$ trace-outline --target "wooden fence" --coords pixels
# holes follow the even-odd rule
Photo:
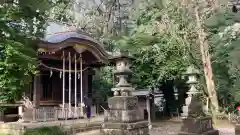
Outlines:
[[[38,109],[33,110],[36,112],[32,114],[36,116],[34,117],[33,115],[33,119],[35,118],[36,121],[53,121],[58,120],[57,113],[58,115],[58,111],[57,108],[49,107],[42,107]]]
[[[84,117],[84,111],[83,114],[80,107],[77,107],[76,109],[73,107],[70,108],[72,109],[67,108],[53,107],[41,107],[37,109],[26,109],[23,113],[22,120],[25,121],[34,121],[38,122],[49,121],[63,120],[72,119],[77,119],[83,117]]]

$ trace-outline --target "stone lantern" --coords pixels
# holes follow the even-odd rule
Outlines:
[[[197,81],[197,76],[199,73],[200,72],[193,67],[194,66],[190,66],[186,69],[188,70],[183,74],[186,75],[188,77],[188,81],[186,82],[189,86],[190,88],[187,93],[188,97],[185,100],[185,104],[182,109],[183,113],[181,114],[182,118],[187,118],[190,112],[191,113],[195,113],[196,111],[197,110],[193,110],[193,108],[189,108],[191,103],[193,103],[193,97],[195,97],[195,99],[198,95],[199,97],[200,92],[195,88],[197,87],[195,87],[198,82]],[[200,101],[196,102],[195,103],[195,107],[193,107],[196,109],[201,112],[201,106],[202,106]]]
[[[114,91],[114,96],[131,96],[131,93],[133,90],[132,86],[129,81],[130,81],[130,78],[132,74],[132,72],[129,67],[130,66],[129,62],[129,58],[125,57],[120,57],[122,58],[118,58],[114,59],[116,60],[116,71],[115,69],[114,74],[116,77],[118,82],[115,87],[116,88],[112,88],[113,93]]]
[[[202,103],[200,99],[200,96],[201,92],[196,88],[197,82],[198,84],[197,77],[198,73],[199,75],[199,71],[197,70],[192,66],[188,67],[186,72],[185,75],[188,76],[188,81],[186,82],[189,86],[190,89],[188,90],[187,94],[188,96],[185,101],[185,105],[183,107],[183,111],[182,116],[183,120],[181,130],[179,133],[179,135],[190,135],[188,134],[197,135],[201,134],[212,135],[217,135],[219,134],[218,130],[213,129],[212,123],[212,119],[210,116],[206,116],[202,108]]]
[[[107,118],[105,118],[105,122],[102,124],[102,128],[100,131],[100,135],[149,135],[148,122],[144,121],[144,117],[138,105],[138,101],[137,97],[133,96],[132,95],[133,88],[130,81],[131,79],[132,72],[129,67],[130,67],[130,59],[132,58],[127,55],[122,55],[112,59],[116,65],[116,69],[114,72],[115,77],[117,82],[118,82],[112,90],[114,92],[114,96],[108,99],[108,105],[110,110],[108,110]]]

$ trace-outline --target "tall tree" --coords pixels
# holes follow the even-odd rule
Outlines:
[[[189,54],[188,56],[190,42],[186,38],[187,31],[189,31],[193,25],[189,22],[191,22],[187,16],[188,13],[182,8],[178,7],[179,2],[173,1],[159,1],[142,1],[141,6],[141,10],[136,10],[138,15],[135,26],[130,36],[124,38],[118,42],[120,47],[130,51],[132,55],[134,55],[136,59],[133,63],[133,67],[136,78],[135,83],[139,87],[145,88],[148,86],[153,86],[161,82],[168,80],[173,80],[181,76],[181,74],[189,63]]]
[[[58,0],[54,2],[50,0],[16,0],[12,1],[5,1],[0,4],[0,26],[1,30],[0,37],[0,74],[0,85],[1,89],[0,100],[6,102],[13,102],[21,98],[21,96],[24,90],[24,86],[30,82],[32,74],[36,74],[37,64],[37,58],[36,47],[37,41],[43,37],[45,21],[48,19],[50,9],[55,6],[60,2],[65,2],[62,0]]]
[[[237,79],[240,76],[237,71],[237,68],[239,65],[236,55],[238,51],[239,33],[238,35],[239,27],[239,13],[233,13],[231,8],[225,8],[224,8],[216,14],[211,17],[204,23],[207,28],[209,33],[209,42],[211,46],[212,58],[213,70],[215,74],[214,78],[216,82],[216,86],[218,94],[219,102],[224,111],[230,111],[235,109],[235,105],[240,101],[237,95],[239,95],[239,86],[236,84],[239,84],[239,80]]]
[[[219,111],[219,107],[218,103],[217,94],[215,87],[215,84],[213,78],[213,73],[212,69],[211,56],[209,52],[209,44],[207,38],[207,34],[204,30],[202,26],[202,22],[204,22],[205,16],[210,14],[208,13],[202,13],[201,12],[202,16],[199,15],[199,10],[202,10],[200,9],[199,8],[199,4],[201,4],[207,1],[204,1],[199,3],[197,2],[195,3],[194,12],[196,19],[197,28],[198,40],[200,48],[200,50],[202,58],[204,72],[206,83],[208,94],[209,97],[212,105],[210,106],[213,107],[212,111],[215,110],[216,110],[217,113]],[[210,6],[215,10],[217,6],[216,2],[211,1]],[[206,10],[206,6],[202,7],[202,8]],[[210,12],[212,11],[207,11]]]

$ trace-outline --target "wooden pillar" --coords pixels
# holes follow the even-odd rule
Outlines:
[[[32,117],[33,121],[36,121],[36,109],[39,108],[40,104],[40,96],[41,82],[41,78],[40,74],[36,74],[34,77],[34,81],[33,96],[33,107],[34,107],[32,112],[33,118]]]
[[[92,99],[92,80],[93,76],[92,78],[93,75],[88,73],[88,90],[87,94],[88,92],[88,97]]]
[[[23,105],[19,105],[21,106],[18,106],[18,113],[19,117],[20,117],[18,121],[23,121]]]
[[[151,106],[151,119],[154,121],[156,118],[156,113],[155,115],[156,111],[154,98],[154,96],[153,96],[150,104]]]
[[[83,91],[83,96],[88,96],[88,90],[89,90],[88,87],[88,72],[86,69],[83,73],[84,80],[83,81],[83,89],[84,93]],[[89,98],[90,97],[88,97],[88,98]]]
[[[148,124],[150,130],[152,127],[151,121],[151,117],[150,104],[150,98],[151,98],[149,94],[147,97],[146,95],[146,103],[148,115]]]
[[[34,81],[33,96],[33,104],[34,108],[39,108],[40,104],[40,96],[41,82],[41,78],[40,74],[38,74],[34,76]]]
[[[0,110],[0,123],[4,123],[4,111]]]
[[[93,104],[93,99],[92,84],[93,80],[94,70],[90,68],[89,70],[88,68],[88,75],[87,76],[88,80],[87,84],[88,82],[87,86],[88,84],[88,90],[87,94],[88,92],[88,97],[90,101],[91,105],[92,110],[91,108],[92,117],[93,116],[97,114],[96,104]]]

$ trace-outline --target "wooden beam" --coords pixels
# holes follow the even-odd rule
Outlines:
[[[52,55],[38,55],[39,60],[40,59],[44,59],[55,60],[62,61],[62,58],[58,56]]]

